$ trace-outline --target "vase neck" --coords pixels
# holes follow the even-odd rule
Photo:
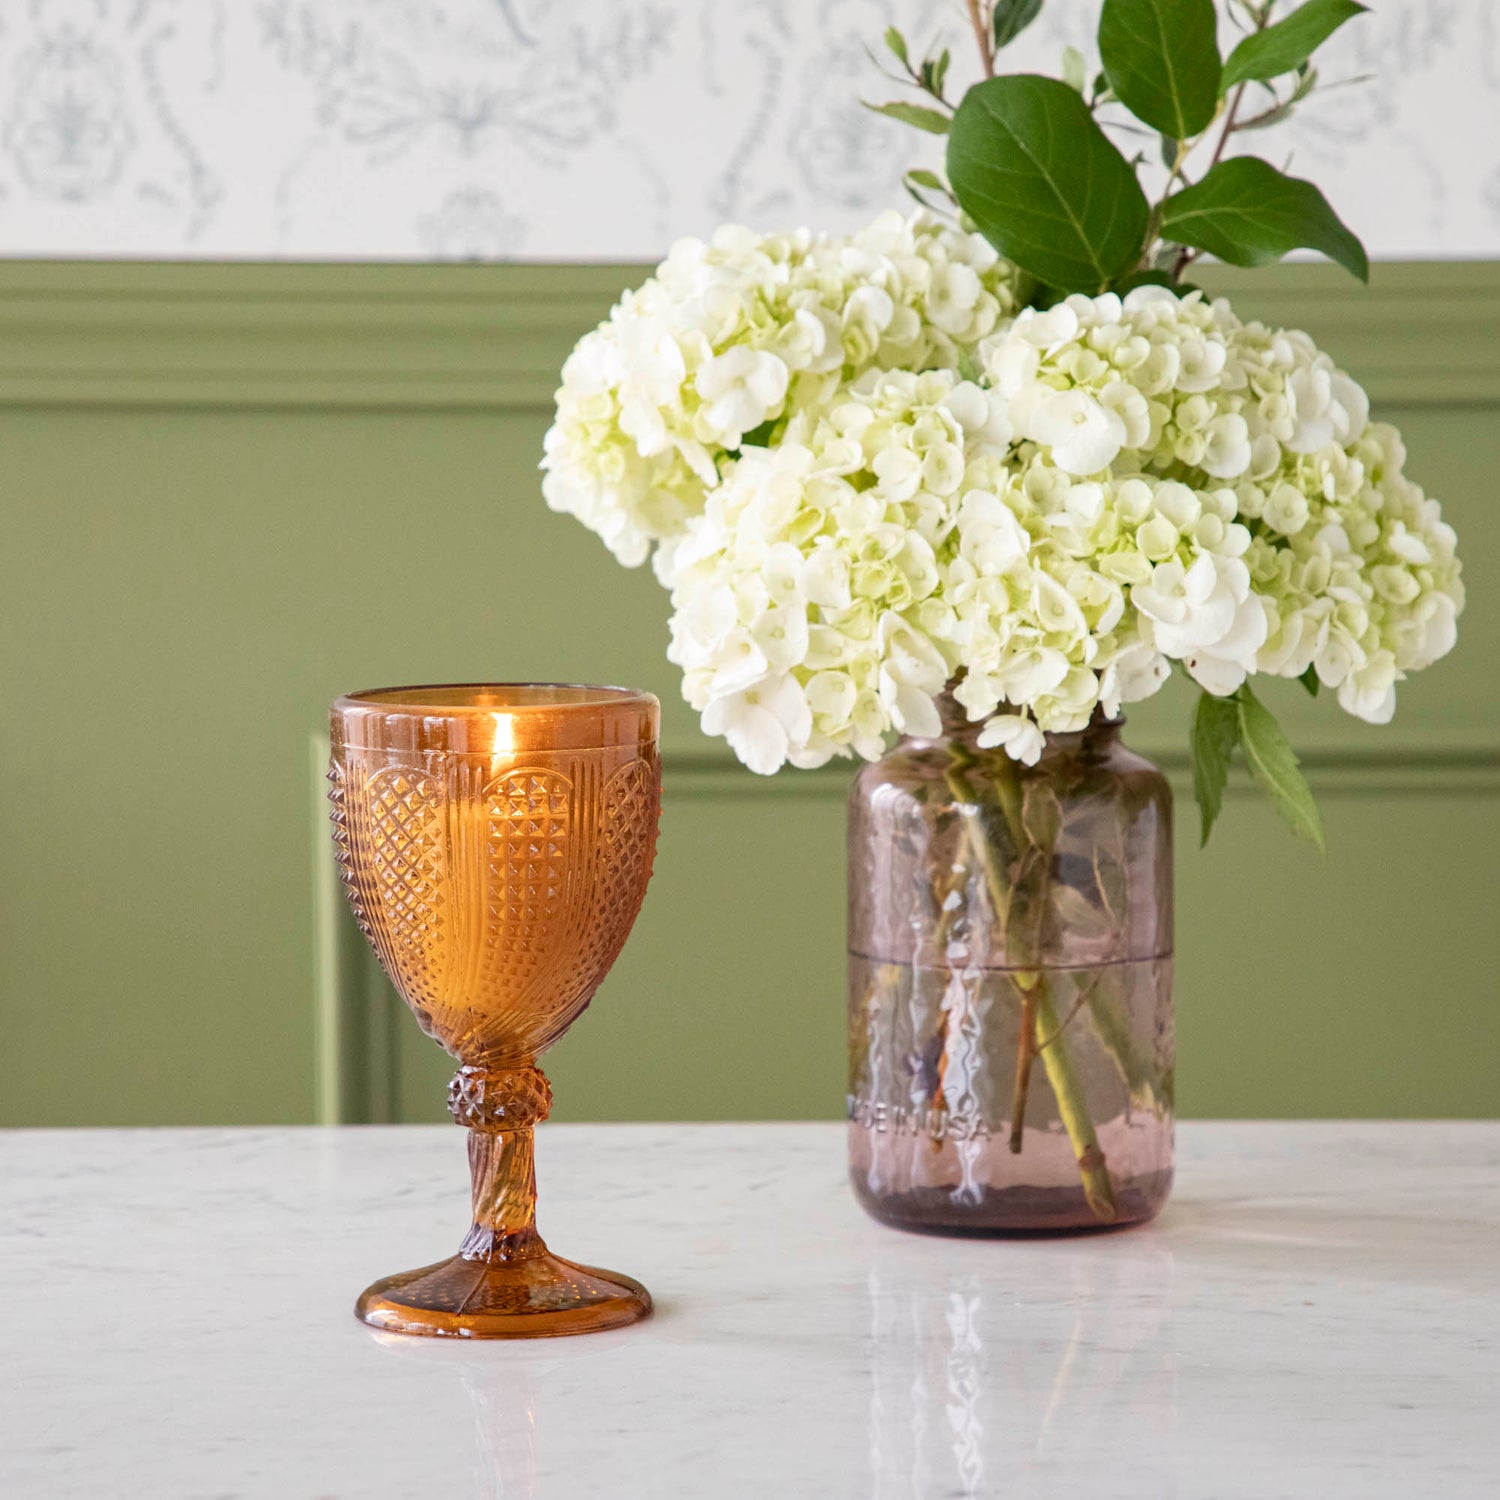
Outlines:
[[[1124,722],[1123,716],[1108,716],[1101,707],[1096,707],[1088,725],[1078,731],[1054,733],[1046,732],[1044,755],[1057,754],[1066,755],[1085,751],[1094,752],[1117,742]],[[950,682],[935,700],[942,726],[941,739],[975,748],[984,721],[971,721],[965,709],[955,696],[956,682]]]

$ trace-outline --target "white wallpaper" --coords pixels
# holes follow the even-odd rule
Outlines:
[[[4,0],[0,5],[0,255],[557,259],[657,258],[674,237],[733,218],[761,226],[847,227],[906,197],[897,184],[902,168],[937,160],[940,144],[868,114],[856,100],[892,97],[863,50],[894,20],[916,41],[944,33],[967,63],[961,0]],[[1327,80],[1375,72],[1379,80],[1315,97],[1291,126],[1250,140],[1319,183],[1377,257],[1500,256],[1500,0],[1375,0],[1376,13],[1353,21],[1326,51]],[[1011,69],[1056,69],[1065,42],[1089,50],[1097,0],[1051,0],[1041,19],[1007,57]]]

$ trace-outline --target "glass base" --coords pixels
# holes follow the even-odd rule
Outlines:
[[[548,1337],[601,1331],[626,1326],[648,1316],[653,1306],[647,1289],[627,1276],[575,1264],[545,1251],[519,1260],[487,1261],[456,1255],[435,1265],[386,1277],[370,1286],[356,1302],[356,1315],[367,1324],[386,1331],[425,1336],[478,1339]]]
[[[1109,1221],[1101,1221],[1093,1211],[1080,1187],[1015,1185],[997,1189],[988,1186],[968,1195],[943,1187],[916,1187],[900,1193],[876,1193],[858,1171],[850,1174],[856,1198],[871,1217],[893,1227],[927,1234],[995,1238],[1108,1232],[1145,1222],[1159,1213],[1170,1192],[1173,1172],[1169,1169],[1120,1183],[1115,1188],[1116,1215]]]

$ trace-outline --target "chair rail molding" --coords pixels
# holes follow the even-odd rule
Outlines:
[[[446,265],[169,262],[0,262],[0,404],[16,405],[544,410],[550,406],[562,362],[576,338],[604,316],[622,291],[650,275],[647,265]],[[1321,344],[1357,376],[1378,404],[1482,406],[1500,401],[1500,262],[1377,263],[1368,288],[1329,265],[1292,263],[1259,273],[1207,266],[1200,277],[1209,294],[1231,296],[1243,316],[1315,329]]]

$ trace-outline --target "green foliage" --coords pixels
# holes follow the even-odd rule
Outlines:
[[[756,427],[744,433],[741,439],[741,448],[750,446],[759,447],[769,447],[780,419],[772,418],[760,424]]]
[[[1201,817],[1201,844],[1206,845],[1221,808],[1235,746],[1241,746],[1249,771],[1268,796],[1276,810],[1293,831],[1326,853],[1321,817],[1311,789],[1277,720],[1245,683],[1230,697],[1218,697],[1202,690],[1196,703],[1191,730],[1191,759],[1194,790]]]
[[[907,191],[914,200],[928,208],[936,207],[944,211],[952,210],[952,195],[947,186],[937,174],[924,169],[913,169],[904,174],[902,181]],[[935,194],[942,202],[935,204],[930,194]]]
[[[1213,825],[1220,812],[1232,754],[1240,735],[1239,705],[1234,698],[1217,697],[1201,690],[1193,716],[1191,738],[1191,756],[1194,790],[1201,817],[1201,844],[1206,845]]]
[[[945,49],[936,59],[924,60],[919,71],[919,75],[923,89],[936,98],[942,99],[946,76],[951,60],[949,51]]]
[[[1022,800],[1022,827],[1031,845],[1038,849],[1050,851],[1055,847],[1062,822],[1062,809],[1056,790],[1043,778],[1027,780]]]
[[[1368,7],[1353,0],[1309,0],[1283,19],[1243,39],[1232,51],[1224,67],[1221,87],[1226,90],[1246,81],[1268,80],[1293,71],[1305,63],[1315,49],[1348,20],[1366,11]]]
[[[1259,702],[1246,683],[1235,695],[1239,719],[1239,736],[1249,769],[1283,819],[1297,835],[1310,841],[1322,852],[1326,852],[1322,820],[1310,787],[1301,772],[1297,758],[1274,716]]]
[[[1315,667],[1309,666],[1304,673],[1300,674],[1298,680],[1310,696],[1314,698],[1318,696],[1321,685]]]
[[[1137,119],[1175,142],[1193,139],[1211,124],[1219,106],[1221,65],[1216,43],[1216,15],[1213,0],[1104,0],[1098,33],[1101,60],[1112,92]]]
[[[950,122],[947,116],[933,108],[897,101],[878,105],[866,104],[865,107],[878,114],[891,118],[929,133],[943,135],[949,132]]]
[[[947,151],[948,176],[961,207],[1000,252],[1042,282],[1067,290],[1099,291],[1136,267],[1151,211],[1133,169],[1095,121],[1083,99],[1064,83],[1033,74],[992,78],[968,90],[953,120]]]
[[[1152,272],[1165,272],[1164,285],[1184,288],[1183,272],[1201,252],[1240,266],[1267,265],[1295,248],[1315,249],[1367,281],[1367,252],[1316,187],[1256,159],[1224,154],[1235,134],[1280,124],[1313,92],[1318,76],[1310,55],[1329,35],[1366,8],[1355,0],[1310,0],[1276,23],[1270,0],[1242,4],[1238,18],[1250,32],[1221,63],[1214,0],[1102,0],[1097,42],[1103,68],[1089,85],[1087,59],[1074,47],[1064,49],[1060,80],[1031,75],[987,76],[954,106],[944,93],[951,55],[945,50],[915,63],[899,30],[888,28],[884,40],[910,85],[931,103],[894,102],[870,107],[927,133],[947,136],[948,187],[907,175],[907,189],[923,203],[922,188],[941,192],[958,210],[959,222],[975,228],[1036,281],[1030,303],[1043,307],[1071,293],[1127,289]],[[1042,0],[981,0],[975,12],[984,72],[994,75],[997,54],[1037,18]],[[1136,177],[1149,152],[1126,159],[1105,129],[1156,135],[1167,180],[1152,205]],[[1257,112],[1240,114],[1246,84],[1253,81],[1268,95]],[[1199,178],[1193,155],[1208,147],[1208,169]],[[1290,87],[1269,81],[1294,74]],[[1139,125],[1117,117],[1127,109]]]
[[[1041,10],[1043,0],[997,0],[992,16],[991,33],[994,51],[998,52],[1011,42],[1036,19]]]
[[[1308,181],[1288,177],[1257,157],[1239,157],[1216,164],[1199,182],[1169,197],[1162,208],[1161,231],[1176,242],[1206,251],[1233,265],[1258,266],[1275,262],[1295,247],[1318,250],[1365,282],[1369,279],[1368,257],[1360,241],[1337,216],[1320,191]]]
[[[1063,49],[1061,70],[1062,81],[1081,96],[1085,94],[1087,87],[1087,68],[1083,53],[1070,45]]]
[[[1289,118],[1298,104],[1308,97],[1316,86],[1318,79],[1318,72],[1309,61],[1301,65],[1296,71],[1294,89],[1285,99],[1278,99],[1276,104],[1247,119],[1238,120],[1236,127],[1239,132],[1270,128]]]

